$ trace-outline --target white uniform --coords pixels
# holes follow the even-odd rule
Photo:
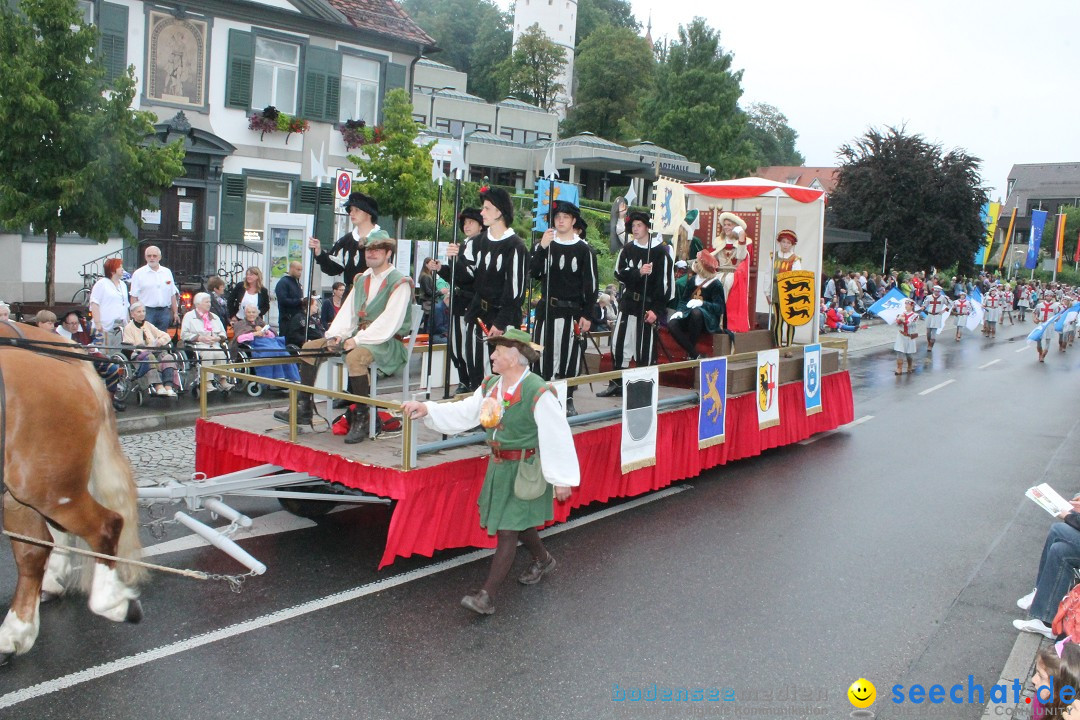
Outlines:
[[[927,313],[926,324],[929,338],[933,335],[932,331],[940,330],[945,326],[945,318],[949,315],[951,304],[948,298],[943,294],[936,295],[931,294],[924,299],[923,304],[923,310]]]
[[[894,350],[898,353],[909,355],[915,354],[917,350],[915,338],[911,336],[916,333],[916,327],[918,319],[918,314],[913,312],[908,313],[902,313],[897,316],[896,323],[898,331],[896,339],[894,343]]]
[[[967,298],[961,298],[952,304],[952,312],[956,318],[956,324],[957,328],[965,328],[967,319],[971,312],[971,306]]]

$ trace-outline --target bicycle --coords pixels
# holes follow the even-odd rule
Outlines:
[[[86,272],[79,271],[79,275],[83,280],[83,287],[76,292],[72,297],[71,302],[79,305],[88,306],[91,293],[93,287],[96,282],[104,276],[94,271]]]

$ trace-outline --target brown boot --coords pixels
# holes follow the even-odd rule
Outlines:
[[[311,393],[300,393],[297,402],[297,425],[311,425],[313,417],[313,397]],[[313,386],[316,380],[317,368],[314,364],[301,363],[299,368],[302,385]],[[286,423],[290,421],[288,408],[273,413],[275,419]]]
[[[343,440],[347,444],[357,444],[368,438],[368,430],[370,406],[365,404],[357,403],[354,410],[349,411],[349,431]],[[349,376],[349,390],[351,394],[366,397],[370,396],[370,385],[368,375],[355,377]]]

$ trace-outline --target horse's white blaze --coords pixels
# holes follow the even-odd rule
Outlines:
[[[35,643],[39,628],[38,604],[35,603],[31,621],[23,621],[10,609],[0,629],[0,653],[10,654],[8,653],[23,654],[30,650]]]
[[[138,592],[120,582],[114,568],[110,568],[102,563],[95,563],[89,602],[90,609],[95,613],[113,621],[120,622],[125,620],[127,614],[129,602],[138,597]]]
[[[62,505],[70,503],[70,498],[64,497],[62,497],[58,499],[58,504]]]

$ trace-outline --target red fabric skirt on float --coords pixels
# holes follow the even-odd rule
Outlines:
[[[196,424],[196,470],[212,477],[268,463],[296,470],[398,501],[392,516],[380,569],[398,558],[417,554],[430,557],[438,550],[463,547],[495,547],[495,540],[480,527],[477,501],[488,462],[487,455],[407,471],[362,464],[347,457],[232,428],[206,419]],[[755,394],[727,398],[725,443],[698,450],[698,406],[663,412],[658,416],[657,465],[621,474],[621,425],[615,424],[574,434],[583,482],[567,503],[554,502],[555,523],[564,522],[574,508],[615,498],[637,496],[695,476],[711,468],[799,441],[853,421],[854,408],[849,373],[840,371],[822,378],[822,413],[806,416],[802,381],[781,385],[779,399],[782,424],[759,431]]]

